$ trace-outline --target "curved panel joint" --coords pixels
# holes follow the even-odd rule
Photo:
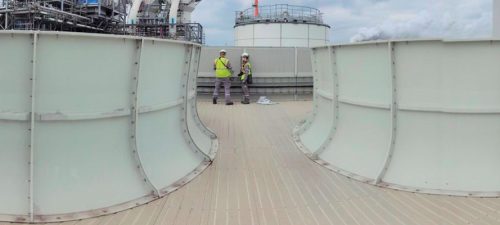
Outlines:
[[[330,99],[333,100],[334,113],[333,118],[332,125],[327,138],[321,146],[317,151],[313,153],[311,158],[317,160],[319,159],[319,155],[323,153],[331,142],[337,130],[337,126],[339,118],[339,88],[338,69],[336,53],[336,50],[334,46],[330,46],[328,47],[330,66],[330,72],[333,76],[333,94]],[[327,95],[321,94],[322,97],[326,97]],[[319,95],[319,89],[318,92]]]
[[[137,132],[139,113],[139,95],[138,97],[139,88],[140,68],[142,55],[144,47],[144,39],[139,39],[141,40],[136,40],[136,57],[133,62],[135,71],[132,76],[131,85],[131,133],[130,140],[132,152],[137,165],[139,172],[143,178],[143,180],[152,190],[152,194],[157,197],[161,197],[160,192],[154,185],[149,178],[145,170],[144,170],[137,142]]]
[[[186,45],[185,60],[185,65],[183,69],[182,80],[182,99],[184,100],[181,112],[182,113],[181,118],[181,126],[183,130],[182,132],[185,139],[190,148],[197,154],[201,154],[205,161],[212,161],[211,157],[205,153],[197,146],[190,133],[188,123],[188,115],[189,117],[187,108],[189,107],[189,95],[191,91],[189,89],[189,81],[192,63],[190,63],[194,61],[195,53],[195,45]]]
[[[30,95],[31,101],[31,112],[29,113],[30,117],[30,126],[28,130],[30,135],[28,144],[29,154],[29,159],[28,163],[29,167],[29,180],[28,178],[29,190],[28,196],[29,204],[29,218],[30,222],[34,222],[35,215],[34,208],[34,159],[35,155],[34,151],[35,133],[35,127],[36,99],[36,85],[37,55],[38,37],[38,33],[34,31],[32,44],[33,46],[33,56],[31,61],[32,67],[32,73],[30,78],[31,82],[31,91]]]
[[[381,170],[378,175],[374,181],[374,184],[380,184],[386,173],[390,165],[393,155],[395,147],[396,141],[398,112],[397,87],[397,75],[396,71],[395,48],[395,43],[391,42],[388,43],[390,62],[391,63],[390,67],[391,85],[391,106],[390,110],[391,122],[390,140],[388,150]]]

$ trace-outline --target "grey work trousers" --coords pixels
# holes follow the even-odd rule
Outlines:
[[[215,85],[215,89],[213,95],[213,97],[217,98],[219,94],[221,84],[225,85],[224,86],[225,100],[226,103],[231,102],[230,93],[231,83],[230,78],[216,78]]]
[[[248,99],[250,96],[248,85],[247,83],[247,79],[246,79],[242,81],[241,84],[242,90],[244,94],[244,97]]]

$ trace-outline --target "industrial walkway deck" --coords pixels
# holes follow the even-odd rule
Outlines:
[[[214,106],[208,102],[200,102],[200,115],[207,125],[219,135],[220,149],[216,160],[212,166],[196,179],[184,187],[164,198],[140,207],[113,215],[86,220],[63,223],[74,225],[107,225],[128,224],[147,225],[151,224],[182,225],[307,225],[447,225],[469,224],[486,225],[500,224],[500,199],[493,198],[485,199],[436,196],[409,193],[383,189],[351,180],[327,170],[311,161],[296,148],[291,137],[292,128],[311,110],[312,105],[310,101],[284,102],[278,105],[264,106],[253,104],[248,106],[238,105],[228,107],[221,104]]]

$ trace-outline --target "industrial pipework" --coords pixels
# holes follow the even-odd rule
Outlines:
[[[203,43],[203,30],[201,24],[191,22],[191,14],[200,0],[135,0],[131,2],[127,0],[76,0],[48,1],[30,0],[26,1],[6,0],[0,3],[0,30],[38,30],[117,34],[122,35],[129,35],[181,40]]]

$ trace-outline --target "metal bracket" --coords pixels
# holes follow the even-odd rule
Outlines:
[[[133,63],[135,74],[132,75],[131,84],[131,115],[131,127],[130,142],[133,155],[137,165],[137,168],[147,186],[149,186],[152,190],[152,194],[157,197],[161,197],[160,192],[154,185],[149,178],[146,172],[143,167],[141,158],[137,142],[137,131],[139,115],[139,83],[141,64],[142,55],[144,46],[144,39],[137,39],[136,42],[136,58]]]
[[[382,168],[374,182],[375,185],[381,183],[390,165],[393,155],[395,147],[397,130],[398,103],[397,94],[397,75],[395,65],[396,67],[395,54],[395,43],[391,42],[388,42],[389,53],[390,61],[390,74],[392,82],[391,87],[391,97],[392,95],[390,112],[391,116],[391,134],[388,151]]]

